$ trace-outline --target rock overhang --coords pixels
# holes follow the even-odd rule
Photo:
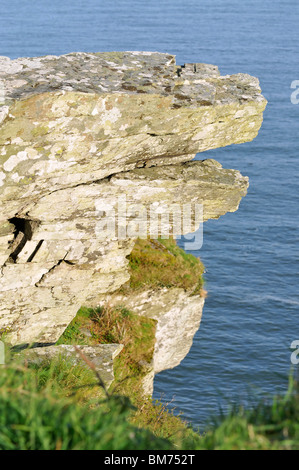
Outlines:
[[[128,280],[127,257],[134,244],[134,236],[122,240],[112,237],[99,240],[96,233],[98,200],[111,207],[120,195],[126,196],[128,202],[149,206],[153,201],[168,204],[203,203],[205,220],[236,210],[248,187],[248,179],[235,170],[226,170],[213,160],[191,162],[196,153],[213,148],[250,141],[256,136],[261,125],[266,101],[261,94],[258,80],[244,73],[221,77],[217,66],[202,64],[176,65],[174,55],[146,52],[92,53],[82,53],[11,60],[0,56],[0,264],[0,328],[9,330],[12,343],[31,342],[55,342],[84,302],[96,303],[97,294],[112,292]]]

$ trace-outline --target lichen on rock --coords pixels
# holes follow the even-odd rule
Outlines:
[[[201,64],[176,65],[174,55],[145,52],[114,52],[93,54],[81,53],[12,60],[0,56],[0,330],[8,331],[7,338],[14,346],[25,343],[54,344],[74,317],[82,304],[96,306],[102,295],[113,293],[129,280],[128,259],[138,236],[137,225],[148,227],[148,214],[153,207],[159,212],[167,211],[171,205],[181,208],[186,204],[203,204],[203,220],[219,217],[227,212],[237,210],[241,199],[247,192],[248,179],[235,170],[227,170],[214,160],[192,161],[196,153],[226,145],[243,143],[254,139],[260,128],[266,103],[256,78],[243,74],[221,76],[216,66]],[[101,222],[101,214],[117,214],[123,201],[132,209],[130,213],[122,212],[120,220],[121,233],[108,231]],[[187,232],[167,220],[161,225],[159,235],[180,235]],[[143,208],[144,212],[134,222],[133,205]],[[198,223],[193,216],[192,232],[198,229]]]

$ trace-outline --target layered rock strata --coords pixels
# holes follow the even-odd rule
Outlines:
[[[177,66],[173,55],[147,52],[120,52],[95,54],[75,53],[59,57],[25,58],[14,60],[0,56],[0,329],[12,344],[55,344],[82,304],[96,306],[104,294],[112,293],[129,279],[127,258],[142,228],[149,232],[151,216],[177,211],[181,221],[184,206],[203,205],[203,220],[219,217],[227,212],[236,210],[248,187],[248,179],[235,170],[227,170],[214,160],[192,161],[197,152],[252,140],[259,131],[266,102],[261,93],[257,79],[245,74],[221,76],[216,66],[202,64],[188,64]],[[178,235],[195,231],[200,221],[191,210],[191,226],[173,222],[173,217],[162,219],[158,235]]]

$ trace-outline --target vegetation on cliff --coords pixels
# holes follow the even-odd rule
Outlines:
[[[120,289],[123,292],[130,290],[138,291],[146,288],[180,287],[195,294],[205,294],[203,287],[204,282],[203,278],[204,266],[199,258],[187,253],[177,245],[176,241],[172,238],[164,239],[160,238],[156,240],[150,239],[138,239],[131,254],[128,257],[130,264],[130,281]]]
[[[15,356],[7,356],[7,364],[0,369],[0,449],[49,450],[79,449],[86,450],[176,450],[272,449],[299,449],[299,427],[297,419],[299,408],[299,385],[291,379],[288,394],[284,397],[277,397],[266,403],[260,403],[250,410],[235,409],[227,416],[221,418],[203,433],[197,432],[172,409],[144,393],[144,383],[150,373],[155,341],[156,321],[135,314],[122,306],[114,307],[107,305],[96,309],[82,308],[59,340],[59,344],[77,344],[122,343],[124,348],[114,361],[115,382],[107,390],[93,369],[83,364],[75,365],[68,359],[59,357],[55,361],[21,365]],[[198,259],[180,249],[173,240],[139,240],[129,258],[131,274],[130,284],[124,287],[124,291],[166,287],[183,287],[191,293],[203,293],[203,265]]]
[[[0,379],[0,450],[100,450],[104,449],[115,450],[146,448],[151,449],[167,449],[168,443],[154,436],[148,430],[138,429],[129,422],[128,418],[131,411],[131,404],[123,397],[112,396],[106,398],[105,402],[101,401],[100,406],[77,404],[73,397],[64,397],[64,388],[70,393],[70,382],[74,382],[74,375],[78,380],[76,387],[80,386],[82,369],[79,375],[77,369],[59,364],[49,366],[36,369],[12,366],[6,366],[1,370]]]
[[[251,410],[236,410],[221,420],[203,434],[197,434],[190,429],[178,418],[165,411],[162,405],[155,405],[156,414],[151,414],[151,423],[132,424],[132,414],[136,411],[127,397],[115,394],[111,394],[96,399],[82,400],[82,391],[90,387],[99,389],[99,385],[91,370],[62,361],[36,366],[20,366],[14,362],[1,367],[0,380],[0,450],[168,450],[182,449],[189,450],[299,450],[299,426],[298,422],[299,402],[299,387],[290,379],[290,389],[285,397],[278,397],[267,403],[261,403]],[[146,406],[138,413],[149,415]],[[169,439],[160,438],[168,431]]]
[[[177,416],[158,400],[154,400],[144,392],[144,382],[151,373],[152,369],[151,363],[154,350],[155,339],[156,321],[135,314],[122,307],[111,308],[107,306],[106,308],[90,309],[82,308],[75,319],[59,340],[59,345],[64,343],[71,344],[93,344],[109,342],[118,342],[124,345],[123,349],[114,361],[114,367],[115,379],[109,390],[109,394],[126,397],[132,405],[129,421],[139,429],[145,428],[151,431],[158,437],[174,441],[178,446],[182,440],[193,434],[193,430],[181,418]],[[104,390],[96,386],[90,387],[84,378],[76,393],[78,399],[82,404],[91,399],[105,398]],[[89,331],[92,336],[85,336]],[[72,386],[68,392],[73,393]],[[97,385],[92,380],[91,384]]]
[[[90,332],[89,340],[93,345],[97,341],[121,341],[126,345],[115,361],[115,380],[108,391],[103,388],[93,370],[83,365],[74,365],[69,359],[61,358],[51,362],[44,362],[38,365],[20,365],[16,357],[7,355],[8,363],[0,368],[0,449],[49,450],[77,449],[88,450],[133,450],[140,449],[155,450],[191,449],[208,450],[240,449],[279,450],[299,449],[299,426],[298,422],[299,402],[299,387],[291,378],[288,394],[284,397],[278,397],[266,403],[260,403],[250,410],[236,408],[228,416],[219,418],[217,422],[203,433],[196,432],[179,416],[162,403],[143,394],[143,381],[148,373],[155,337],[155,321],[140,317],[124,309],[107,309],[81,309],[76,319],[59,342],[76,343],[86,339],[87,327]]]

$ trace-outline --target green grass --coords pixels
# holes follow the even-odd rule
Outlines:
[[[108,392],[129,398],[134,408],[129,414],[130,423],[140,429],[146,429],[153,433],[156,437],[169,440],[169,446],[181,446],[183,441],[190,439],[190,435],[196,436],[188,424],[179,417],[174,415],[174,410],[170,410],[160,402],[144,395],[143,382],[150,370],[155,344],[156,321],[137,315],[122,307],[111,308],[107,306],[95,309],[82,308],[59,340],[58,344],[83,344],[82,328],[89,329],[91,336],[87,338],[88,344],[115,343],[123,344],[124,348],[114,361],[115,380]],[[86,382],[78,380],[79,386],[77,393],[77,400],[85,402],[87,398],[96,398],[100,395],[97,388],[86,388]],[[63,379],[65,394],[69,388]]]
[[[236,409],[227,416],[222,418],[202,434],[195,433],[180,417],[176,416],[159,402],[132,392],[135,384],[130,375],[126,376],[124,388],[109,390],[108,395],[103,394],[96,377],[92,371],[61,359],[48,363],[23,367],[13,358],[8,365],[0,367],[0,450],[135,450],[139,449],[160,450],[299,450],[299,387],[291,377],[288,393],[283,397],[275,397],[267,403],[261,402],[250,410]],[[124,358],[119,362],[132,372],[131,364]],[[132,396],[132,401],[128,396],[122,395],[128,385],[133,387],[127,394]],[[86,399],[85,390],[93,390],[93,394]]]
[[[130,272],[130,281],[119,290],[124,293],[130,290],[137,291],[147,288],[180,287],[193,294],[199,294],[206,295],[203,286],[204,282],[203,277],[204,267],[199,258],[187,253],[176,244],[175,240],[171,239],[145,240],[138,239],[131,254],[128,256]]]
[[[174,410],[159,402],[143,395],[143,380],[147,377],[154,350],[156,321],[136,315],[122,307],[111,308],[106,306],[95,309],[81,308],[76,317],[65,331],[57,344],[86,344],[117,343],[123,344],[124,348],[114,362],[115,380],[112,386],[117,394],[128,396],[136,408],[135,412],[130,415],[130,421],[140,428],[144,427],[154,432],[156,436],[171,440],[175,446],[181,446],[183,441],[198,437],[183,419],[174,415]],[[173,239],[160,240],[138,240],[129,258],[131,279],[129,284],[120,289],[126,294],[130,290],[138,291],[145,288],[180,287],[194,294],[199,293],[204,296],[203,283],[203,275],[204,267],[199,259],[184,252]],[[89,336],[84,335],[87,329]]]
[[[181,415],[176,415],[176,410],[144,394],[143,383],[150,369],[155,343],[156,321],[135,314],[120,306],[113,308],[108,306],[95,309],[81,308],[76,317],[67,328],[57,344],[85,344],[120,343],[125,346],[114,362],[115,380],[106,394],[92,370],[83,365],[75,365],[62,358],[50,362],[24,367],[8,350],[6,357],[8,364],[0,367],[0,450],[135,450],[139,449],[158,450],[299,450],[299,385],[291,376],[288,393],[283,397],[274,397],[269,403],[262,402],[247,411],[239,407],[201,434],[194,431]],[[123,292],[136,291],[146,288],[181,287],[189,292],[204,295],[202,274],[204,269],[200,260],[180,249],[173,240],[139,240],[130,256],[131,282],[122,288]],[[6,331],[0,331],[4,342]]]
[[[148,372],[146,365],[150,363],[153,353],[155,338],[155,321],[138,316],[120,307],[115,309],[83,309],[70,328],[70,332],[79,331],[78,325],[82,320],[85,325],[87,320],[100,324],[102,329],[102,337],[105,341],[105,332],[113,331],[113,342],[122,342],[126,345],[114,362],[115,380],[109,392],[128,397],[135,408],[128,416],[130,423],[140,429],[147,429],[158,438],[167,439],[169,448],[186,449],[218,450],[257,449],[261,450],[284,449],[299,449],[299,425],[298,421],[299,407],[299,393],[297,383],[291,378],[288,392],[285,397],[274,397],[270,403],[261,402],[250,410],[245,410],[241,407],[235,409],[227,416],[218,420],[213,426],[202,434],[196,433],[184,419],[182,415],[176,415],[176,410],[149,397],[143,395],[142,382]],[[92,341],[95,341],[97,328],[94,328]],[[73,337],[75,343],[78,338]]]
[[[102,327],[102,337],[105,341],[105,332],[113,331],[113,342],[123,342],[126,346],[114,362],[115,374],[115,380],[110,391],[129,398],[135,409],[128,414],[129,422],[139,429],[146,429],[158,438],[166,439],[170,448],[190,450],[237,450],[250,449],[254,450],[299,449],[299,390],[297,382],[290,378],[289,390],[285,397],[273,397],[272,401],[260,403],[249,410],[245,410],[241,407],[235,409],[227,416],[218,420],[213,426],[200,435],[194,431],[182,416],[175,414],[175,410],[149,397],[144,396],[142,389],[142,382],[148,372],[146,364],[150,363],[153,352],[155,337],[155,321],[138,316],[121,307],[114,309],[98,309],[94,312],[90,309],[83,309],[66,335],[81,330],[78,326],[82,321],[86,326],[86,321],[98,322]],[[93,331],[92,341],[96,341],[96,327]],[[76,335],[72,340],[77,341]]]
[[[33,369],[15,365],[2,366],[0,372],[0,450],[107,450],[164,449],[169,448],[169,443],[156,437],[146,429],[139,429],[131,424],[128,418],[131,412],[131,405],[128,399],[114,395],[101,402],[96,406],[78,404],[72,397],[62,397],[62,386],[74,379],[71,377],[75,370],[70,366],[69,373],[65,369],[59,381],[56,375],[61,366],[56,363],[55,367]]]

